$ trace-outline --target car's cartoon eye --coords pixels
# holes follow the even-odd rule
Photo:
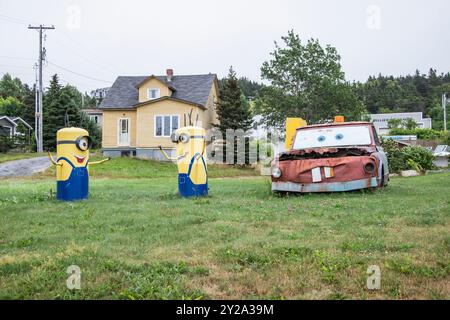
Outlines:
[[[323,136],[319,136],[318,139],[319,142],[322,142],[326,140],[326,137],[322,135]]]
[[[340,133],[336,135],[335,138],[337,140],[342,140],[344,136],[342,136],[344,135]]]
[[[90,144],[89,138],[86,136],[85,136],[77,139],[76,144],[77,148],[82,151],[85,151],[89,148]]]

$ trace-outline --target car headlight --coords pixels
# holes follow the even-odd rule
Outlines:
[[[364,165],[364,171],[367,173],[373,173],[375,170],[375,164],[371,162],[369,162]]]
[[[280,168],[276,167],[275,166],[272,170],[272,175],[274,178],[278,178],[282,176],[281,175],[282,173]]]

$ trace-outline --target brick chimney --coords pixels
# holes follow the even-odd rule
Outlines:
[[[173,74],[173,69],[166,69],[166,77],[168,82],[170,82],[172,80]]]

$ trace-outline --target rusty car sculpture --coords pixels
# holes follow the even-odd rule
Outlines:
[[[272,178],[272,192],[299,192],[303,193],[316,192],[334,192],[345,191],[386,186],[389,179],[389,172],[387,158],[380,144],[375,128],[371,122],[336,122],[335,123],[305,126],[297,129],[292,148],[278,155],[273,161],[271,170]]]

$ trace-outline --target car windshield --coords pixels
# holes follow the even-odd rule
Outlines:
[[[306,127],[298,130],[295,139],[293,149],[298,150],[311,148],[330,147],[353,146],[366,146],[371,144],[371,139],[369,126],[345,125],[347,126],[334,126],[324,127],[308,128]]]

